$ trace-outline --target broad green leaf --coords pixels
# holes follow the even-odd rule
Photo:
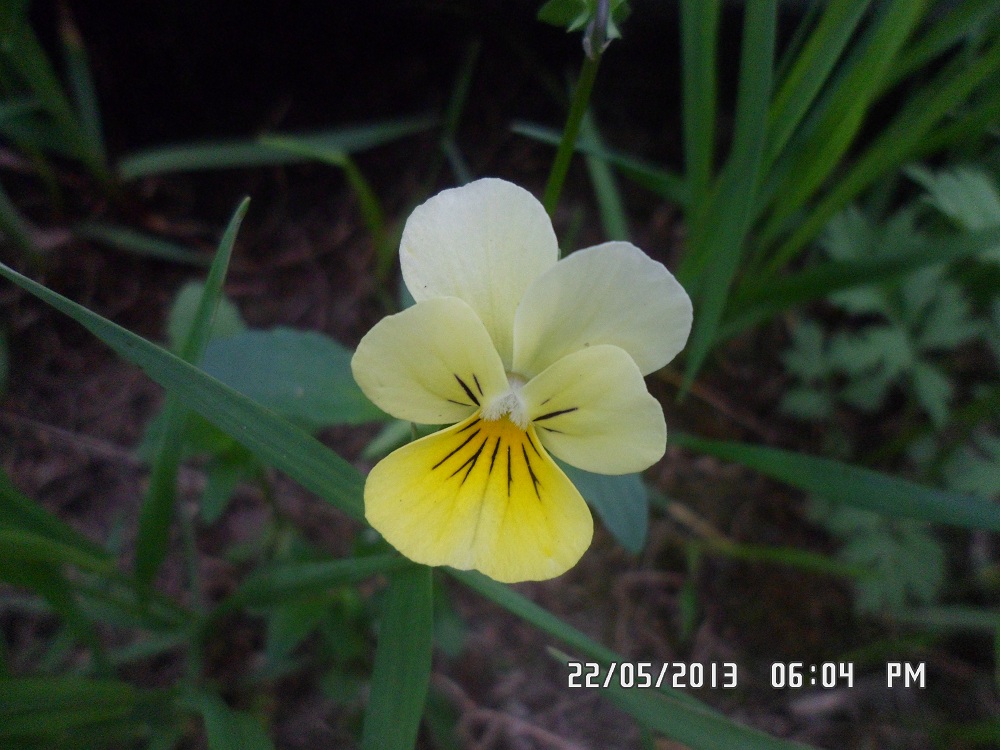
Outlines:
[[[949,407],[953,392],[951,383],[947,376],[936,367],[922,361],[915,364],[912,373],[912,380],[915,393],[920,404],[930,417],[935,426],[939,430],[943,429],[946,425],[949,412]]]
[[[131,229],[97,221],[85,221],[73,227],[73,233],[78,236],[138,255],[200,267],[207,267],[212,262],[210,258],[185,246],[151,235],[141,233]]]
[[[376,574],[393,574],[411,564],[396,553],[373,556],[316,562],[282,563],[260,569],[245,580],[225,606],[232,608],[237,606],[258,607],[286,603],[318,596],[328,592],[333,587],[356,583]]]
[[[644,546],[648,527],[649,505],[648,493],[640,474],[613,476],[590,473],[557,461],[559,465],[591,507],[595,510],[608,530],[627,550],[635,554],[639,553]]]
[[[381,617],[368,706],[365,714],[361,744],[364,750],[412,750],[415,744],[430,680],[433,634],[432,569],[422,566],[409,566],[396,572],[391,576]]]
[[[274,746],[261,723],[253,716],[248,713],[231,709],[221,697],[213,693],[200,693],[192,698],[193,706],[202,714],[209,750],[273,750]]]
[[[731,750],[735,748],[786,750],[805,747],[794,743],[769,738],[758,730],[743,726],[681,691],[664,686],[657,690],[634,690],[626,692],[656,696],[655,704],[658,714],[657,723],[651,726],[669,737],[680,739],[693,750]],[[487,578],[477,572],[449,570],[450,574],[464,584],[529,623],[548,633],[588,660],[601,662],[605,667],[612,662],[620,663],[624,660],[622,656],[594,641],[556,616],[519,594],[510,587]]]
[[[182,398],[188,408],[199,413],[225,432],[231,435],[263,461],[283,471],[308,489],[356,519],[363,518],[363,479],[356,469],[307,433],[163,349],[33,281],[0,263],[0,275],[77,321],[128,361],[139,366],[153,379]]]
[[[367,399],[355,382],[350,367],[352,351],[320,332],[276,328],[268,331],[251,330],[210,342],[200,365],[205,372],[267,408],[310,430],[337,424],[354,424],[387,420],[387,416]]]
[[[126,157],[119,162],[118,171],[123,180],[171,172],[246,168],[307,162],[311,158],[284,149],[267,146],[253,140],[229,140],[225,141],[194,143],[163,147],[142,152]],[[436,123],[433,118],[422,117],[379,122],[359,126],[302,134],[283,134],[283,137],[295,138],[318,148],[352,153],[371,148],[428,129]]]
[[[152,464],[149,486],[140,509],[136,545],[135,573],[138,580],[146,584],[151,583],[166,556],[174,513],[177,474],[183,453],[188,410],[176,394],[168,394],[163,411],[163,427],[158,448]],[[212,335],[213,323],[223,293],[222,289],[238,231],[249,205],[248,197],[237,208],[223,236],[200,297],[178,353],[183,360],[194,365],[199,362]]]
[[[905,517],[975,529],[1000,530],[1000,505],[977,497],[933,489],[868,469],[828,459],[773,448],[730,442],[708,440],[674,432],[672,438],[673,443],[689,449],[741,464],[773,478],[829,500],[854,506],[884,515],[899,518]]]

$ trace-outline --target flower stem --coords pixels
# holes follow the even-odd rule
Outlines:
[[[595,56],[585,55],[579,78],[576,87],[565,127],[549,176],[542,202],[549,216],[553,215],[566,177],[583,117],[586,112],[601,57],[601,50],[595,50]]]

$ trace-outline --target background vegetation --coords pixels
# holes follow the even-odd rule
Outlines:
[[[5,3],[0,11],[0,402],[0,745],[13,748],[86,747],[212,748],[413,747],[970,748],[1000,745],[998,701],[1000,473],[1000,150],[1000,12],[990,0],[777,2],[553,0],[549,3],[346,3],[331,8],[210,4]],[[474,574],[411,565],[363,525],[361,491],[368,466],[414,433],[367,402],[350,377],[350,348],[378,318],[407,304],[394,253],[408,211],[437,190],[490,174],[529,186],[552,214],[564,253],[606,239],[630,239],[674,270],[695,301],[695,329],[682,359],[649,379],[671,426],[667,457],[643,476],[571,475],[604,525],[578,568],[556,581],[508,588]],[[568,689],[566,660],[738,663],[738,689]],[[772,688],[772,662],[853,663],[854,686]],[[883,687],[888,660],[926,664],[927,688],[909,691]]]

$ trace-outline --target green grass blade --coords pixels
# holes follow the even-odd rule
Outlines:
[[[119,162],[118,173],[124,181],[146,176],[171,172],[245,168],[308,162],[309,157],[265,145],[255,140],[226,140],[214,142],[202,142],[162,147],[140,152],[124,158]],[[435,118],[419,117],[387,121],[312,133],[283,135],[324,150],[352,153],[375,147],[430,128],[436,123]]]
[[[664,699],[658,704],[665,735],[680,739],[693,750],[711,750],[758,747],[752,743],[767,741],[780,744],[763,745],[759,747],[788,750],[804,746],[767,738],[758,731],[729,720],[720,713],[683,692],[664,686],[654,693]],[[586,659],[606,664],[623,662],[623,657],[612,650],[594,641],[578,630],[515,591],[510,587],[492,580],[476,572],[449,570],[450,574],[465,585],[522,619],[549,634]],[[636,690],[639,694],[652,691]]]
[[[695,292],[697,315],[688,347],[683,391],[690,386],[701,367],[715,339],[723,314],[729,289],[743,255],[746,234],[750,225],[755,196],[761,182],[768,104],[770,100],[775,47],[777,10],[776,0],[763,0],[745,5],[745,23],[733,149],[712,199],[703,206],[694,205],[691,246],[679,270],[680,281]]]
[[[771,165],[780,153],[808,110],[840,58],[871,1],[867,0],[832,0],[825,8],[819,21],[807,40],[777,92],[769,112],[768,140],[765,155],[765,165]]]
[[[108,556],[91,554],[76,546],[69,545],[34,532],[9,526],[6,521],[0,527],[0,559],[4,560],[4,565],[14,560],[45,563],[57,566],[72,565],[86,571],[105,575],[114,569],[114,562]]]
[[[356,164],[343,149],[333,148],[301,138],[267,136],[260,139],[262,145],[271,147],[342,169],[358,201],[361,213],[376,250],[376,278],[381,283],[385,283],[395,258],[395,249],[390,241],[390,237],[386,226],[384,210],[373,189]]]
[[[369,701],[364,720],[362,739],[362,750],[412,750],[415,744],[430,680],[433,634],[432,570],[423,566],[409,566],[391,576],[380,624]]]
[[[1000,68],[1000,40],[995,42],[976,62],[969,66],[959,59],[944,68],[926,88],[902,109],[849,170],[808,214],[791,235],[775,252],[768,266],[772,273],[783,267],[809,242],[819,234],[831,218],[864,190],[887,173],[946,144],[934,137],[935,129],[943,119],[982,85],[989,83]],[[996,97],[991,97],[984,105],[987,115],[996,111]]]
[[[602,225],[606,239],[628,241],[630,236],[623,200],[614,176],[605,159],[588,153],[585,160],[598,204]],[[594,143],[598,149],[603,148],[599,132],[593,118],[592,113],[588,110],[581,123],[580,139]]]
[[[145,584],[151,583],[164,559],[168,549],[176,496],[176,479],[183,449],[187,409],[177,394],[168,394],[164,409],[161,441],[152,465],[149,487],[140,509],[137,535],[135,573],[138,580]],[[198,364],[210,339],[213,322],[238,231],[249,205],[248,197],[237,208],[223,236],[208,275],[195,315],[180,352],[182,360],[192,364]]]
[[[609,163],[629,179],[656,194],[679,205],[688,205],[689,193],[684,179],[678,175],[612,149],[604,148],[586,140],[578,140],[576,150],[582,154],[595,156]],[[526,122],[515,122],[511,127],[512,132],[548,144],[558,146],[560,139],[560,133],[552,129]]]
[[[157,237],[126,228],[97,221],[86,221],[75,226],[72,231],[76,236],[105,244],[112,247],[142,256],[200,267],[208,267],[211,263],[211,259],[205,255],[182,245]]]
[[[708,192],[712,176],[715,144],[716,108],[716,65],[718,30],[721,6],[720,0],[682,0],[680,7],[682,70],[682,102],[685,174],[693,206],[702,206]]]
[[[1000,505],[985,499],[934,489],[868,469],[833,460],[773,448],[730,442],[707,440],[684,434],[672,433],[672,441],[677,445],[740,464],[780,481],[824,498],[895,518],[906,517],[967,528],[1000,531]]]
[[[257,571],[247,578],[230,599],[228,607],[243,606],[272,606],[324,595],[333,587],[355,583],[377,574],[391,574],[412,564],[394,552],[369,557],[297,563],[282,563]]]
[[[65,56],[67,78],[74,102],[80,128],[90,150],[104,165],[107,161],[100,111],[95,88],[91,73],[89,59],[81,36],[66,6],[60,6],[60,17],[59,29]]]
[[[176,392],[190,410],[197,412],[242,444],[260,459],[286,473],[304,487],[356,519],[363,519],[363,478],[354,467],[304,431],[209,376],[171,353],[1,264],[0,275],[75,320],[126,360],[140,367],[154,380],[169,391]]]
[[[994,228],[975,232],[954,234],[942,237],[929,238],[918,248],[897,254],[846,261],[828,261],[780,278],[748,279],[733,299],[731,306],[733,314],[724,327],[728,335],[760,322],[796,305],[824,298],[839,290],[863,285],[892,283],[921,268],[952,262],[975,256],[1000,244],[1000,229]]]
[[[612,674],[611,680],[601,694],[638,721],[643,727],[655,731],[696,750],[732,750],[737,747],[743,750],[807,750],[810,746],[796,742],[774,738],[759,730],[737,724],[707,708],[700,709],[681,704],[677,700],[655,690],[628,688],[622,688]],[[570,659],[569,655],[553,650],[553,655],[565,665]],[[674,714],[683,712],[684,722],[678,722]]]
[[[106,552],[98,545],[91,541],[27,496],[19,492],[4,473],[0,470],[0,517],[5,525],[15,525],[92,557],[108,557]]]
[[[882,90],[887,91],[916,71],[960,42],[963,38],[970,37],[987,24],[995,23],[1000,10],[994,0],[969,0],[953,5],[944,15],[901,53],[895,62],[890,73],[882,83]]]
[[[789,147],[783,169],[785,180],[773,203],[774,211],[763,231],[764,237],[770,237],[797,211],[807,203],[840,162],[857,135],[879,90],[879,83],[922,16],[926,0],[892,0],[879,7],[862,38],[845,64],[845,70],[831,84],[829,93],[817,106],[804,131]]]
[[[990,634],[1000,632],[1000,610],[964,606],[951,605],[947,606],[933,606],[896,612],[891,613],[894,622],[914,625],[923,629],[943,631],[978,631]]]
[[[209,750],[273,750],[274,746],[261,723],[253,716],[245,712],[231,709],[221,697],[214,693],[199,693],[191,699],[194,708],[202,714]]]
[[[31,228],[9,197],[5,189],[0,184],[0,240],[9,240],[15,244],[30,257],[34,256],[39,252],[33,240]]]

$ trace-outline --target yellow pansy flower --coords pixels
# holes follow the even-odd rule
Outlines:
[[[661,406],[646,390],[643,377],[665,365],[683,348],[691,328],[692,310],[689,297],[667,269],[627,242],[611,242],[578,251],[560,261],[556,237],[544,207],[526,190],[500,179],[485,179],[439,193],[414,210],[401,237],[400,257],[403,279],[417,304],[376,324],[361,341],[351,363],[355,379],[368,397],[391,416],[418,423],[453,425],[398,449],[376,465],[367,478],[364,495],[366,520],[405,556],[419,563],[477,570],[501,582],[554,578],[574,565],[590,544],[594,524],[586,502],[549,454],[583,470],[606,474],[637,473],[664,455],[667,432]]]

